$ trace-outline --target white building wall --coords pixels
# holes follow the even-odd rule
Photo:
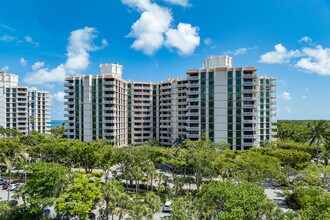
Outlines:
[[[228,104],[227,97],[227,72],[226,70],[218,71],[215,70],[214,75],[214,108],[214,138],[215,142],[227,141],[228,136],[227,133],[228,128],[227,127],[228,123],[227,104]]]

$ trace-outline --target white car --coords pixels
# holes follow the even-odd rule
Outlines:
[[[163,212],[171,212],[172,210],[171,206],[172,202],[172,200],[167,200],[164,205],[163,208]]]
[[[15,190],[16,186],[16,184],[11,184],[8,188],[8,190],[12,191]]]

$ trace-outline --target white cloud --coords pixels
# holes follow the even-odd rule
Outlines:
[[[59,82],[63,82],[66,77],[67,77],[66,70],[63,64],[61,64],[55,68],[50,70],[47,68],[43,68],[36,71],[37,72],[30,73],[25,77],[23,81],[26,83],[31,84],[43,84],[47,82],[53,82],[51,83]]]
[[[163,0],[166,2],[174,5],[178,5],[184,7],[190,7],[191,5],[189,2],[189,0]]]
[[[51,88],[55,85],[49,83],[63,82],[66,77],[87,69],[90,63],[89,58],[89,52],[99,50],[103,48],[107,45],[107,41],[104,38],[102,41],[102,45],[98,46],[94,45],[93,40],[97,37],[96,33],[97,33],[96,29],[89,27],[84,28],[72,31],[69,38],[69,42],[67,46],[67,59],[65,64],[61,64],[56,67],[52,69],[44,68],[44,62],[36,62],[31,68],[35,71],[27,74],[23,82],[30,84],[44,84],[49,85],[49,88]]]
[[[251,48],[237,48],[237,49],[233,51],[231,50],[224,53],[229,55],[232,54],[236,56],[238,55],[242,55],[246,53],[247,53],[247,51]]]
[[[1,36],[0,37],[0,41],[7,42],[11,42],[16,40],[16,37],[10,35],[4,34]]]
[[[290,108],[289,107],[285,107],[285,110],[289,113],[291,113],[292,112]]]
[[[64,99],[65,93],[61,91],[58,92],[54,94],[53,95],[54,99],[58,102],[64,102]]]
[[[190,53],[191,48],[194,48],[199,45],[199,36],[195,36],[194,31],[198,34],[196,27],[191,27],[190,24],[181,25],[181,29],[179,30],[181,22],[178,26],[178,29],[171,28],[171,23],[173,19],[171,12],[169,8],[160,6],[156,3],[149,0],[122,0],[122,3],[127,5],[132,8],[136,9],[141,15],[139,19],[132,25],[131,30],[128,37],[136,38],[130,48],[132,48],[142,52],[147,55],[152,55],[162,47],[165,43],[164,39],[164,35],[167,34],[166,45],[168,47],[173,47],[177,48],[180,54],[186,54]],[[184,38],[193,40],[190,42],[185,42],[185,45],[179,47],[176,43]],[[188,31],[188,37],[182,36],[182,31]],[[182,0],[180,1],[176,0],[175,2],[183,2]],[[190,25],[188,29],[186,25]],[[198,44],[196,43],[198,37]]]
[[[306,99],[308,97],[304,95],[301,96],[302,99]]]
[[[312,42],[312,40],[309,36],[305,36],[298,40],[299,43],[303,42],[307,43]]]
[[[102,40],[102,45],[101,47],[93,45],[93,40],[97,37],[96,33],[97,33],[95,28],[89,27],[85,27],[85,28],[72,31],[69,38],[69,42],[67,48],[67,54],[66,54],[68,58],[65,64],[65,68],[71,71],[79,71],[84,70],[88,67],[90,63],[89,58],[89,53],[87,52],[94,51],[101,49],[105,46],[107,45],[107,43],[105,39]]]
[[[211,38],[205,38],[204,41],[203,41],[205,45],[210,46],[214,43],[213,42]]]
[[[35,71],[43,67],[44,67],[45,63],[40,61],[37,62],[32,65],[32,69]]]
[[[282,44],[278,44],[274,46],[275,50],[275,51],[268,52],[262,55],[261,56],[259,62],[266,63],[284,63],[289,62],[292,57],[297,57],[301,55],[302,54],[298,51],[300,50],[292,50],[288,51]]]
[[[7,72],[9,70],[9,66],[3,66],[5,67],[1,68],[1,70]]]
[[[137,9],[141,14],[140,18],[132,25],[130,34],[127,36],[135,38],[135,40],[131,46],[133,49],[141,51],[147,55],[151,55],[155,53],[159,49],[162,47],[164,40],[164,33],[168,30],[173,19],[169,9],[160,6],[155,3],[151,3],[150,0],[122,0],[123,3],[129,6]]]
[[[36,87],[30,87],[29,90],[38,90],[38,88]]]
[[[166,37],[165,46],[170,48],[174,48],[178,49],[179,54],[182,55],[192,55],[195,49],[200,43],[200,38],[198,35],[198,27],[192,27],[191,24],[179,23],[177,29],[170,29],[165,33]]]
[[[25,36],[24,40],[25,38],[25,42],[29,43],[37,47],[39,47],[39,42],[37,42],[33,41],[32,37],[31,37],[27,35],[28,36]]]
[[[301,59],[294,65],[298,68],[309,72],[316,73],[322,75],[330,75],[330,48],[324,48],[320,45],[319,45],[314,48],[303,48],[302,52],[303,52],[304,56],[308,56],[306,57]]]
[[[287,100],[291,100],[292,98],[290,93],[286,91],[279,95],[279,99],[280,98]]]
[[[27,65],[27,60],[26,60],[22,57],[19,61],[20,65],[24,67],[28,66]]]

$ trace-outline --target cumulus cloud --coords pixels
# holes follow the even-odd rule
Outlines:
[[[31,37],[27,35],[27,37],[26,35],[24,39],[25,41],[25,42],[29,43],[37,47],[39,47],[39,42],[35,42],[32,38],[33,37]]]
[[[290,93],[286,91],[279,95],[279,99],[280,98],[287,100],[291,100],[292,98]]]
[[[53,94],[53,98],[58,102],[64,102],[64,99],[65,93],[61,91],[58,92]]]
[[[65,66],[68,70],[79,71],[84,70],[88,67],[90,63],[89,58],[89,53],[87,52],[98,50],[102,48],[103,46],[102,47],[96,46],[93,44],[93,40],[97,37],[96,33],[96,29],[91,27],[85,27],[85,28],[72,31],[69,38],[69,42],[67,48],[67,54],[66,54],[68,58],[65,64]]]
[[[27,65],[27,60],[26,60],[22,57],[19,61],[20,65],[24,67],[28,66]]]
[[[129,6],[138,10],[141,14],[140,18],[132,25],[131,30],[128,36],[136,39],[131,46],[133,49],[141,51],[147,55],[151,55],[155,53],[159,49],[162,47],[164,40],[164,34],[169,28],[172,21],[172,16],[169,9],[160,6],[155,3],[151,3],[150,0],[122,0],[123,3]]]
[[[298,40],[299,43],[305,42],[306,43],[312,42],[312,40],[309,36],[305,36]]]
[[[321,74],[319,75],[330,75],[330,48],[324,48],[320,45],[319,45],[314,48],[303,48],[302,52],[305,57],[299,60],[295,65],[298,68],[309,72]]]
[[[24,78],[24,82],[30,84],[34,84],[38,85],[43,84],[46,82],[53,82],[51,83],[58,82],[63,82],[67,75],[66,72],[66,70],[63,64],[60,65],[53,69],[44,68],[40,69],[35,72],[28,74],[28,76]]]
[[[266,63],[284,63],[289,62],[291,58],[300,56],[301,55],[299,51],[300,50],[290,50],[288,51],[282,44],[278,44],[274,46],[275,50],[270,52],[264,53],[266,54],[261,55],[259,62]]]
[[[171,48],[176,48],[178,51],[180,55],[191,55],[194,51],[196,47],[200,44],[200,38],[198,34],[198,28],[196,27],[192,27],[191,24],[179,23],[177,27],[177,29],[170,29],[165,33],[166,37],[165,46]]]
[[[127,5],[132,8],[138,11],[141,15],[139,19],[131,26],[131,31],[128,35],[128,37],[136,38],[131,46],[131,48],[142,52],[147,55],[153,55],[157,51],[165,44],[164,35],[166,34],[167,37],[166,42],[166,47],[173,47],[177,48],[180,54],[184,55],[188,54],[185,52],[196,47],[196,41],[198,37],[198,42],[197,47],[199,44],[199,36],[194,36],[194,30],[197,34],[197,28],[190,26],[188,29],[186,25],[181,25],[181,29],[179,31],[179,25],[183,23],[178,24],[178,29],[171,28],[171,23],[173,20],[173,18],[169,8],[161,6],[149,0],[122,0],[122,3]],[[184,37],[180,31],[188,31],[189,36],[186,38],[194,40],[191,42],[185,42],[185,45],[179,48],[174,42],[176,37],[177,40],[182,40]]]
[[[93,41],[97,36],[97,32],[95,28],[87,27],[75,30],[70,33],[69,41],[67,47],[67,59],[65,63],[59,65],[55,68],[51,69],[47,68],[44,68],[45,62],[36,62],[31,68],[35,71],[28,74],[23,81],[29,84],[45,84],[50,83],[63,82],[66,77],[87,69],[90,63],[89,56],[89,52],[99,50],[103,48],[107,45],[107,41],[103,38],[101,46],[98,46],[93,43]]]
[[[7,42],[11,42],[16,40],[16,37],[10,35],[4,34],[1,36],[0,37],[0,41]]]
[[[45,63],[40,61],[37,62],[32,65],[32,69],[35,71],[43,67],[44,67]]]
[[[290,64],[291,64],[296,68],[307,72],[314,73],[322,75],[330,75],[330,48],[324,47],[322,45],[318,45],[314,47],[311,44],[309,47],[305,47],[299,50],[292,50],[288,51],[282,44],[275,45],[275,50],[262,55],[260,58],[259,62],[270,63],[287,63],[291,60]],[[306,36],[299,40],[299,42],[311,42],[312,40],[310,37]]]
[[[191,5],[189,2],[189,0],[163,0],[166,2],[171,4],[180,6],[185,7],[190,7]]]

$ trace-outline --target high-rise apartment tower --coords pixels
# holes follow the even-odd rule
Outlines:
[[[117,64],[100,64],[100,76],[85,76],[66,78],[66,125],[67,129],[66,136],[70,139],[79,139],[84,141],[105,138],[113,142],[116,146],[139,145],[152,138],[158,140],[161,145],[168,146],[178,140],[188,138],[196,141],[204,136],[216,142],[224,141],[230,143],[233,149],[242,150],[260,146],[262,142],[274,140],[276,127],[274,123],[275,109],[275,77],[257,76],[255,67],[232,68],[232,58],[228,56],[211,56],[205,59],[203,68],[187,71],[187,77],[182,79],[170,78],[161,82],[142,82],[126,81],[122,79],[123,67]]]

